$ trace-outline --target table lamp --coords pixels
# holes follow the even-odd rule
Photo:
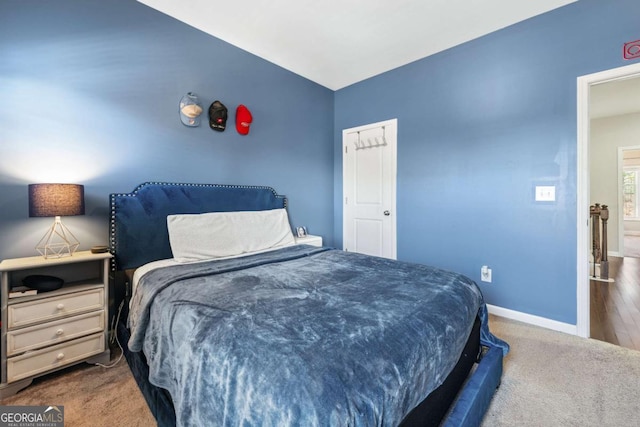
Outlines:
[[[42,184],[32,184],[28,185],[29,199],[29,217],[55,217],[54,223],[36,246],[37,251],[45,258],[59,258],[65,256],[71,256],[79,246],[78,240],[61,221],[61,216],[84,215],[85,211],[84,196],[84,186],[75,184],[55,184],[46,183]]]

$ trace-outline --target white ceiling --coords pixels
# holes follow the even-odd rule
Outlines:
[[[249,0],[227,1],[197,0],[137,0],[205,32],[331,89],[336,90],[468,41],[526,19],[576,1],[572,0],[373,0]]]

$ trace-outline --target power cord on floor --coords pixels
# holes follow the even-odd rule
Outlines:
[[[120,361],[124,355],[124,351],[118,339],[116,327],[117,327],[123,306],[124,306],[125,300],[123,299],[120,305],[118,310],[117,315],[112,321],[110,330],[113,331],[110,339],[108,344],[112,344],[114,340],[120,349],[121,353],[116,361],[107,365],[100,363],[91,363],[95,365],[106,368],[111,368],[116,366]]]

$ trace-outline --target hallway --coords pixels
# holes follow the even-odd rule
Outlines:
[[[640,258],[624,257],[609,257],[610,277],[616,280],[611,283],[590,280],[591,310],[591,338],[596,339],[640,351]]]

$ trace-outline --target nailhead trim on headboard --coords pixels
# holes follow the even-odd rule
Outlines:
[[[278,195],[272,187],[264,186],[238,185],[214,184],[184,183],[163,182],[149,181],[138,185],[131,193],[115,193],[110,195],[110,234],[109,241],[110,251],[113,255],[111,269],[116,270],[116,212],[115,199],[125,197],[136,197],[138,192],[143,188],[150,185],[154,185],[168,187],[211,187],[218,188],[241,189],[255,189],[271,191],[276,199],[282,199],[284,208],[288,207],[286,196]]]

